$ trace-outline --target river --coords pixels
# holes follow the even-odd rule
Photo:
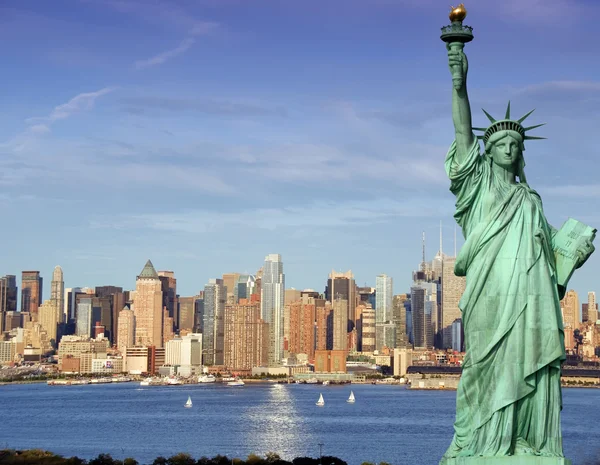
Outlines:
[[[133,457],[142,463],[151,463],[154,457],[186,452],[196,457],[220,454],[244,458],[251,453],[262,455],[269,451],[276,452],[286,459],[302,456],[319,457],[319,443],[323,443],[323,455],[335,455],[354,465],[367,461],[376,463],[436,465],[450,442],[455,408],[455,392],[411,390],[398,386],[367,385],[337,386],[258,384],[241,387],[229,387],[215,384],[155,387],[140,387],[138,383],[77,386],[49,386],[42,384],[0,386],[2,421],[0,425],[0,448],[41,448],[64,455],[91,458],[101,453],[109,453],[116,458]],[[565,454],[576,465],[584,465],[594,456],[600,460],[600,389],[563,389],[563,429]],[[315,406],[319,393],[324,393],[325,407]],[[355,392],[356,404],[346,403],[351,388]],[[189,395],[194,406],[190,409],[182,408]]]

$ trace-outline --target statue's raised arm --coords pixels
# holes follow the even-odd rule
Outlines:
[[[456,152],[455,160],[460,164],[470,151],[474,141],[470,105],[467,92],[467,82],[468,62],[464,50],[464,44],[473,40],[472,28],[462,23],[467,13],[464,5],[460,3],[459,7],[453,8],[449,16],[452,23],[442,28],[441,38],[446,44],[450,70],[452,75],[453,87],[452,107],[456,138]]]
[[[457,147],[456,160],[460,163],[468,153],[472,146],[474,140],[470,104],[467,91],[468,60],[464,52],[462,43],[452,43],[447,45],[449,66],[453,78],[452,101],[452,107],[453,121],[455,129],[455,135]]]

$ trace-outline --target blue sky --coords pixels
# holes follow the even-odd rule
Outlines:
[[[447,253],[453,251],[453,200],[442,164],[452,137],[450,78],[439,28],[449,22],[447,0],[337,0],[296,2],[249,0],[52,0],[5,0],[0,8],[0,51],[3,58],[0,109],[0,197],[3,207],[1,276],[37,268],[49,282],[54,265],[62,265],[67,286],[119,285],[130,289],[148,257],[158,269],[175,270],[180,295],[193,295],[211,278],[226,272],[256,272],[269,252],[283,255],[287,287],[323,289],[329,271],[353,269],[357,282],[373,285],[379,272],[394,276],[394,292],[405,292],[421,255],[421,232],[426,231],[428,259],[437,252],[440,219]],[[581,0],[479,0],[466,4],[476,39],[465,48],[470,61],[469,86],[475,127],[486,123],[481,107],[500,116],[510,98],[514,115],[537,108],[528,121],[549,123],[535,132],[549,140],[528,142],[526,153],[528,183],[542,194],[547,217],[557,228],[570,216],[597,227],[600,223],[599,149],[596,138],[600,104],[600,54],[596,46],[600,4]],[[600,252],[571,281],[577,292],[599,291]]]

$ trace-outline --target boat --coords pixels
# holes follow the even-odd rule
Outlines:
[[[311,378],[307,380],[306,379],[306,384],[316,384],[318,383],[318,379],[316,377],[312,377],[314,378]]]
[[[245,384],[243,381],[238,378],[233,381],[229,381],[227,384],[227,386],[244,386]]]
[[[150,386],[152,383],[152,378],[146,378],[140,382],[140,386]]]
[[[321,392],[319,399],[316,403],[317,406],[324,406],[325,404],[324,398],[323,397]]]
[[[183,381],[177,378],[172,377],[168,377],[165,384],[168,385],[182,385],[183,383]]]
[[[216,381],[216,377],[214,375],[210,374],[206,375],[207,374],[200,376],[199,376],[197,382],[201,384],[204,383],[213,383]]]
[[[192,401],[190,396],[188,396],[188,400],[187,401],[184,405],[185,408],[191,408],[192,406]]]
[[[323,385],[325,386],[330,384],[330,381],[326,380],[327,381],[323,381],[322,384]]]
[[[347,403],[355,403],[355,397],[353,393],[353,392],[352,390],[348,399],[347,398]]]

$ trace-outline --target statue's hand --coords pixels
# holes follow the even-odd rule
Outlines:
[[[588,239],[577,251],[578,259],[577,268],[580,268],[587,260],[595,250],[595,246],[593,245],[592,241]]]
[[[448,55],[449,68],[453,78],[453,82],[460,83],[460,88],[464,87],[468,71],[468,62],[467,57],[462,48],[464,44],[456,44],[446,44]]]

